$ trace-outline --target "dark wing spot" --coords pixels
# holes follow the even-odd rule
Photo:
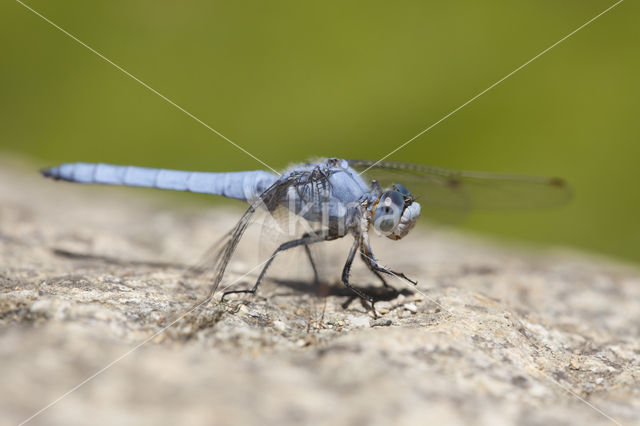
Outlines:
[[[558,187],[562,188],[566,186],[566,182],[563,179],[554,177],[555,178],[550,178],[547,183],[551,186]]]
[[[447,181],[447,186],[448,186],[452,188],[456,188],[460,186],[462,182],[457,178],[455,177],[450,177]]]

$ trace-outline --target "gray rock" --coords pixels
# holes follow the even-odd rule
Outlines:
[[[419,287],[398,299],[380,303],[385,315],[376,321],[357,299],[344,309],[338,277],[347,246],[332,242],[324,263],[331,296],[315,297],[309,268],[283,257],[255,297],[241,296],[222,303],[216,301],[185,314],[207,291],[206,283],[190,281],[185,272],[237,219],[242,211],[230,208],[175,208],[171,197],[145,191],[51,183],[6,162],[0,169],[0,406],[3,422],[15,425],[55,401],[30,424],[371,424],[577,424],[638,423],[640,419],[640,271],[630,266],[565,250],[537,253],[512,247],[507,248],[447,229],[418,229],[401,242],[374,241],[377,257],[420,281]],[[250,234],[230,266],[228,280],[237,279],[259,262],[251,248],[258,246],[259,233]],[[362,266],[353,270],[353,283],[378,285]],[[249,286],[256,272],[240,281]],[[399,289],[407,289],[401,281],[391,282]]]

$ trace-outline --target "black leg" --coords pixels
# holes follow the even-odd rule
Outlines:
[[[319,276],[317,268],[313,259],[312,254],[309,247],[309,244],[305,244],[304,248],[314,273],[314,282],[317,286],[319,282]]]
[[[356,237],[353,245],[352,246],[343,269],[342,276],[342,281],[346,287],[347,287],[351,290],[357,295],[364,300],[368,301],[371,305],[375,318],[379,317],[375,308],[375,301],[373,297],[367,295],[360,290],[352,286],[349,281],[349,277],[350,271],[356,252],[359,249],[361,237]]]
[[[361,256],[371,271],[375,273],[377,272],[381,272],[389,275],[393,275],[404,279],[414,285],[417,285],[417,281],[413,280],[409,278],[403,273],[394,271],[380,266],[377,262],[373,254],[369,243],[368,236],[364,234],[362,243],[361,248]]]
[[[371,266],[364,245],[364,239],[360,246],[360,255],[363,261],[367,266],[372,273],[380,280],[385,287],[393,290],[398,291],[394,287],[390,285],[382,275],[375,269]]]
[[[222,296],[221,301],[229,294],[246,293],[256,294],[257,289],[268,269],[278,253],[302,245],[307,246],[311,244],[327,240],[329,239],[325,233],[317,233],[315,234],[305,234],[299,239],[286,242],[279,246],[265,264],[254,286],[250,289],[232,290],[224,292]]]

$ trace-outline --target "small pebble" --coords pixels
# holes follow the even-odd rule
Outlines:
[[[273,327],[277,330],[283,332],[286,330],[286,326],[283,322],[279,320],[276,320],[272,322]]]
[[[51,311],[52,307],[52,302],[49,300],[45,299],[41,299],[34,302],[33,302],[29,308],[31,312],[37,313],[41,313],[49,311]]]
[[[377,326],[389,326],[392,324],[392,320],[390,319],[381,318],[377,320],[375,320],[372,324],[372,326],[376,327]]]
[[[404,305],[404,308],[408,311],[412,313],[417,313],[417,306],[413,303],[408,303]]]
[[[350,319],[350,323],[352,327],[369,327],[370,325],[369,319],[366,317],[354,317]]]
[[[579,370],[580,368],[580,364],[577,358],[572,358],[570,361],[570,367],[575,370]]]

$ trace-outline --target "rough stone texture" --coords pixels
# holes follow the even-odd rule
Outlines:
[[[567,251],[535,253],[516,247],[503,247],[451,231],[417,229],[403,242],[375,241],[378,257],[420,281],[418,290],[379,304],[383,317],[375,321],[357,300],[342,308],[349,295],[335,282],[347,248],[341,243],[329,244],[330,297],[318,297],[311,291],[310,272],[302,256],[291,262],[285,255],[273,274],[287,279],[265,281],[258,297],[241,297],[200,308],[162,332],[162,326],[201,299],[207,287],[182,279],[185,265],[193,263],[242,213],[231,208],[177,209],[150,192],[49,182],[14,164],[1,163],[0,180],[0,423],[18,424],[107,365],[107,369],[31,420],[30,424],[348,424],[606,424],[616,420],[627,425],[640,422],[640,272],[632,267]],[[245,246],[230,265],[229,280],[239,277],[257,263]],[[378,285],[363,267],[354,269],[353,280],[366,285]],[[247,236],[250,246],[257,242],[255,233]],[[250,285],[256,271],[240,283]],[[402,282],[392,281],[397,288],[406,288]]]

